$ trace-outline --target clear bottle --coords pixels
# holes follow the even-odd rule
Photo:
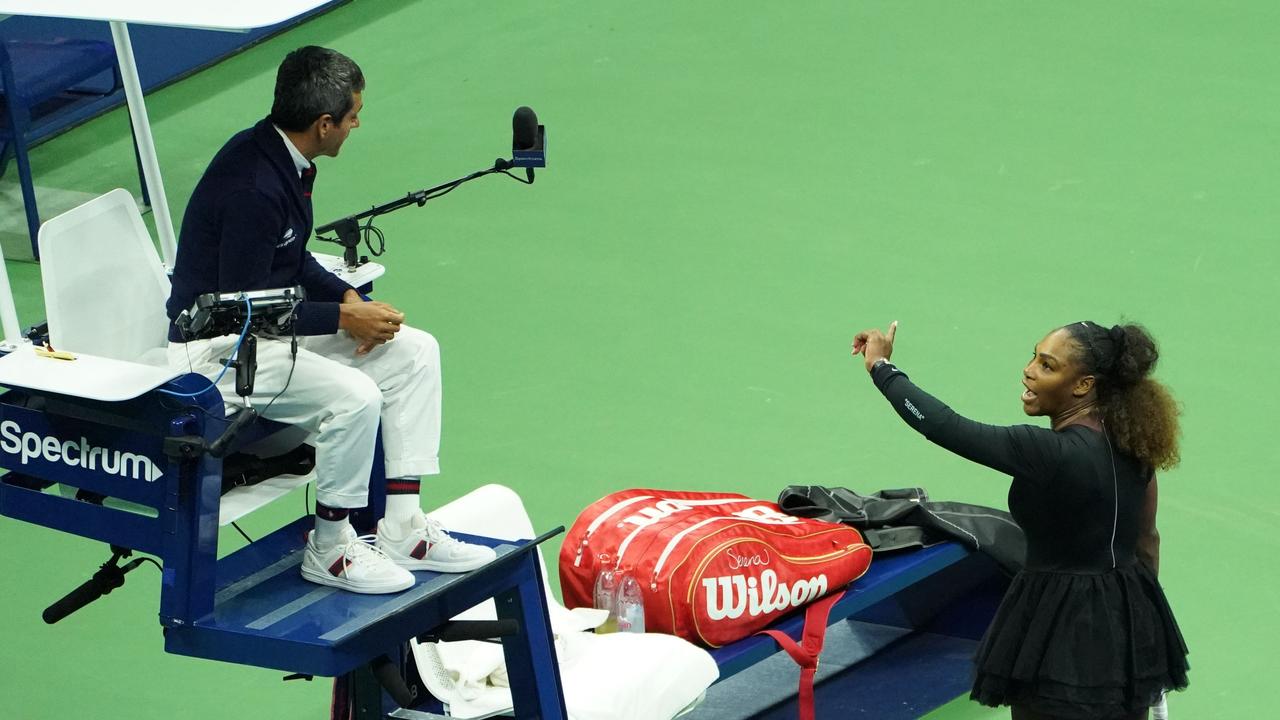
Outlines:
[[[618,581],[620,573],[614,569],[611,558],[607,554],[603,554],[598,557],[597,565],[598,569],[593,590],[593,606],[597,609],[608,611],[608,616],[604,623],[595,630],[597,634],[617,632],[616,596]]]
[[[617,631],[622,632],[645,633],[645,615],[642,589],[636,577],[631,573],[625,573],[617,582],[617,586],[614,606],[617,619]]]

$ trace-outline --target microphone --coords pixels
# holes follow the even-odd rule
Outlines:
[[[545,127],[539,124],[535,112],[527,106],[521,106],[515,110],[512,120],[513,134],[511,167],[522,167],[526,169],[526,176],[531,184],[534,180],[534,167],[545,167]]]
[[[538,125],[536,114],[532,109],[526,106],[521,106],[515,110],[512,120],[513,134],[513,150],[528,150],[533,148],[537,138]]]
[[[115,565],[119,556],[115,556],[105,564],[88,580],[44,610],[41,618],[48,624],[54,624],[90,603],[124,585],[124,575],[139,566],[144,560],[140,557],[122,566]]]

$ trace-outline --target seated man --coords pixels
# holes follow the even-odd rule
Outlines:
[[[173,321],[203,293],[269,289],[301,285],[308,296],[296,311],[295,327],[300,347],[293,358],[290,339],[259,338],[253,404],[263,417],[303,427],[316,434],[316,527],[309,536],[301,572],[307,580],[360,593],[392,593],[412,586],[411,570],[461,572],[476,568],[495,556],[491,549],[457,541],[423,513],[419,503],[419,476],[437,474],[441,421],[441,381],[438,343],[430,334],[403,324],[404,315],[389,304],[365,301],[354,288],[321,267],[305,249],[313,224],[311,194],[316,156],[336,156],[351,130],[358,126],[365,79],[355,62],[332,50],[311,46],[292,51],[279,66],[271,115],[232,137],[218,152],[194,190],[182,224],[167,313]],[[190,339],[171,323],[169,357],[172,366],[214,377],[237,343],[237,335]],[[348,520],[349,509],[365,506],[379,420],[381,424],[388,497],[385,518],[378,523],[376,544],[358,537]],[[233,372],[218,384],[224,398],[235,401]]]

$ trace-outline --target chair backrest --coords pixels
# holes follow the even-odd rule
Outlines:
[[[132,196],[124,189],[115,189],[44,223],[39,230],[39,248],[50,345],[57,349],[161,366],[165,365],[168,323],[165,308],[171,285]]]

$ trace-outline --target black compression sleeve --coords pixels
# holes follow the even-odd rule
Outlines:
[[[902,419],[932,442],[958,455],[1006,474],[1036,480],[1050,477],[1056,464],[1060,446],[1057,434],[1050,430],[1027,425],[998,426],[979,423],[961,416],[939,400],[920,389],[900,369],[888,362],[882,362],[873,369],[872,380]]]

